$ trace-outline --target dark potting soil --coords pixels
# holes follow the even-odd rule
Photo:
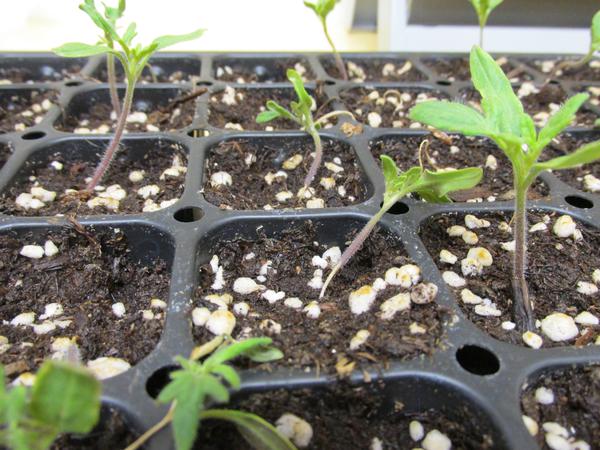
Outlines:
[[[0,169],[2,168],[9,158],[12,153],[11,147],[7,144],[0,144]]]
[[[438,77],[446,79],[450,81],[467,81],[471,79],[469,58],[447,58],[423,59],[423,63],[438,75]],[[519,82],[533,79],[531,75],[504,58],[497,58],[502,69],[509,77],[512,82]]]
[[[102,230],[65,228],[36,237],[30,232],[19,237],[9,232],[0,235],[0,295],[3,301],[0,305],[0,334],[8,339],[9,349],[0,355],[0,363],[4,365],[7,376],[12,379],[24,372],[35,372],[39,365],[52,354],[51,343],[58,337],[70,337],[77,343],[82,363],[101,357],[123,358],[133,366],[154,349],[162,333],[165,312],[156,310],[154,320],[142,319],[142,310],[149,310],[152,297],[167,300],[170,277],[165,261],[157,260],[151,267],[144,267],[136,263],[129,255],[127,240],[124,234],[116,229]],[[36,334],[31,326],[14,326],[9,323],[17,315],[28,312],[35,312],[35,324],[44,322],[39,318],[49,303],[59,303],[63,308],[63,314],[46,319],[71,321],[63,330],[59,326],[45,334]],[[24,245],[42,245],[49,239],[60,249],[56,256],[31,259],[19,254]],[[120,319],[113,313],[112,305],[120,301],[125,305],[126,313]]]
[[[591,133],[589,134],[563,134],[554,139],[548,146],[541,159],[543,159],[561,156],[572,152],[584,145],[600,139],[600,133]],[[597,178],[600,178],[600,163],[595,162],[567,170],[561,170],[553,171],[553,175],[557,177],[564,182],[576,189],[586,190],[583,179],[584,175],[592,175]]]
[[[61,69],[57,70],[49,64],[40,67],[35,70],[30,68],[16,67],[4,67],[0,68],[0,79],[6,79],[14,83],[47,82],[51,82],[60,81],[78,75],[83,67],[83,64],[76,62],[67,65]]]
[[[569,437],[575,441],[582,440],[589,444],[592,450],[598,450],[600,443],[600,384],[600,366],[588,366],[586,367],[576,367],[553,370],[542,375],[523,391],[521,402],[522,412],[537,422],[540,430],[535,437],[541,449],[551,450],[545,441],[545,433],[542,429],[542,424],[546,422],[555,422],[564,427],[572,433]],[[541,404],[535,400],[535,390],[542,386],[553,391],[554,401],[550,404]]]
[[[265,109],[266,101],[273,100],[289,110],[291,101],[297,101],[297,96],[292,88],[252,89],[236,88],[233,92],[235,92],[235,103],[230,105],[222,102],[224,96],[228,96],[227,90],[213,94],[210,98],[209,123],[215,127],[236,130],[239,125],[244,130],[264,130],[267,126],[277,130],[288,129],[299,129],[298,125],[293,121],[285,119],[278,119],[262,124],[256,123],[256,116]],[[332,109],[325,94],[318,89],[317,91],[307,90],[317,103],[317,111],[312,112],[315,120]],[[233,127],[227,125],[233,123]],[[331,123],[336,122],[332,119]]]
[[[444,99],[446,96],[440,92],[427,89],[407,88],[390,89],[386,88],[371,89],[371,88],[358,87],[341,92],[340,96],[347,109],[354,115],[357,121],[375,126],[372,120],[369,120],[369,113],[377,113],[381,119],[381,123],[377,126],[388,128],[409,128],[413,123],[408,116],[410,109],[419,101],[440,99]],[[384,104],[377,104],[385,99]],[[378,94],[371,94],[376,91]],[[374,98],[369,97],[370,93]]]
[[[346,65],[346,70],[351,81],[364,82],[393,82],[402,81],[406,82],[419,81],[426,79],[425,75],[417,69],[414,66],[410,61],[399,59],[370,58],[366,59],[356,58],[343,58]],[[322,57],[320,61],[328,75],[334,78],[343,79],[333,57],[329,56],[327,57]],[[365,73],[363,74],[357,73],[352,69],[352,65],[355,65]]]
[[[439,411],[431,410],[412,412],[405,411],[401,394],[394,405],[374,386],[354,387],[339,383],[335,388],[269,391],[252,395],[235,403],[235,408],[244,411],[253,412],[273,424],[285,413],[291,413],[308,422],[314,431],[308,450],[324,449],[331,450],[370,449],[374,438],[380,439],[383,449],[410,450],[419,447],[419,443],[412,440],[409,433],[409,423],[415,419],[422,424],[425,434],[435,429],[446,435],[452,441],[452,450],[489,450],[496,448],[488,431],[477,422],[478,415],[463,408],[455,408],[453,414],[461,420],[451,420]],[[194,448],[206,450],[228,449],[233,450],[247,450],[251,449],[234,427],[222,421],[205,421],[200,428],[200,432]]]
[[[58,94],[54,91],[23,90],[7,92],[0,96],[0,134],[17,131],[22,131],[34,125],[43,118],[47,111],[42,105],[50,106],[47,102],[43,103],[46,99],[51,102],[55,102]]]
[[[147,115],[147,120],[143,122],[127,122],[126,127],[127,132],[138,132],[155,131],[146,129],[148,125],[156,127],[161,131],[173,131],[181,129],[191,124],[195,116],[197,95],[206,92],[203,87],[194,93],[186,92],[179,94],[166,103],[152,106],[151,111],[144,111]],[[59,131],[73,132],[78,128],[77,133],[86,134],[80,129],[86,129],[92,132],[99,132],[97,127],[110,127],[102,133],[111,133],[116,125],[116,118],[111,120],[112,106],[109,100],[101,100],[84,109],[74,112],[67,110],[66,115],[62,115],[54,124]],[[139,111],[136,107],[135,99],[131,114]]]
[[[591,81],[595,82],[600,81],[600,65],[598,59],[595,59],[584,65],[576,67],[566,67],[559,70],[563,73],[554,75],[554,78],[562,80],[575,81]],[[546,76],[550,76],[554,70],[556,66],[567,59],[543,58],[545,59],[524,59],[523,62],[533,67],[544,74]],[[577,58],[568,58],[574,62]]]
[[[464,277],[467,285],[452,289],[456,295],[456,301],[469,319],[494,338],[523,346],[522,333],[516,328],[509,331],[501,327],[502,321],[515,321],[512,313],[513,293],[510,279],[513,253],[503,249],[500,244],[514,240],[511,232],[498,230],[500,221],[510,222],[512,213],[482,214],[474,213],[477,217],[491,222],[491,227],[473,229],[480,239],[476,245],[467,245],[461,237],[450,237],[446,230],[453,225],[464,225],[464,214],[457,215],[451,214],[434,217],[422,225],[420,235],[440,271],[453,271],[462,276],[460,262],[466,256],[469,249],[475,247],[485,247],[493,256],[493,265],[483,268],[483,274],[475,277]],[[600,303],[594,301],[595,298],[577,292],[577,281],[592,282],[592,272],[600,266],[600,231],[576,221],[584,239],[575,242],[572,238],[560,238],[551,231],[560,214],[549,212],[529,212],[528,217],[529,227],[543,221],[544,214],[549,217],[546,231],[528,232],[528,264],[526,277],[536,319],[541,320],[551,313],[558,312],[574,317],[585,310],[596,316],[600,315]],[[461,292],[465,287],[482,298],[489,298],[501,312],[500,317],[482,316],[475,313],[474,305],[464,303],[461,299]],[[599,327],[579,325],[580,337],[567,342],[554,342],[537,330],[538,334],[543,337],[543,347],[549,347],[585,344],[593,341],[600,331]],[[439,255],[442,249],[448,250],[459,258],[454,265],[440,262]]]
[[[127,150],[127,142],[114,159],[104,179],[100,184],[105,187],[117,184],[128,193],[119,203],[118,211],[114,211],[104,206],[88,207],[87,201],[102,192],[97,192],[90,196],[75,194],[65,194],[65,189],[84,190],[86,185],[85,179],[92,176],[99,159],[96,155],[92,161],[77,158],[69,159],[59,152],[46,158],[41,163],[27,162],[12,185],[0,195],[0,211],[9,215],[32,216],[48,216],[58,214],[74,214],[79,215],[127,213],[142,213],[146,200],[136,192],[140,187],[154,184],[160,188],[159,194],[148,197],[157,204],[180,197],[184,189],[185,173],[181,173],[177,176],[162,176],[164,170],[170,168],[173,164],[174,158],[178,158],[183,166],[187,166],[187,156],[179,144],[154,139],[142,156],[137,157]],[[29,193],[33,186],[40,186],[47,190],[57,192],[57,198],[41,209],[25,209],[17,205],[15,200],[22,193]],[[128,177],[133,170],[144,171],[144,179],[139,182],[132,182]],[[63,168],[57,171],[50,163],[58,162],[63,164]],[[104,148],[106,142],[97,144],[99,154]],[[31,182],[31,176],[36,178]]]
[[[454,135],[449,135],[451,142],[445,142],[430,134],[421,136],[389,136],[371,143],[371,152],[378,161],[381,155],[386,155],[394,159],[400,170],[404,171],[419,164],[418,150],[421,143],[426,138],[429,142],[428,152],[429,158],[424,154],[422,159],[425,167],[431,170],[451,167],[456,169],[468,167],[481,167],[484,172],[481,182],[475,187],[469,190],[455,192],[449,195],[454,201],[463,201],[480,198],[486,201],[491,196],[498,200],[506,200],[514,198],[514,193],[512,183],[512,170],[510,162],[499,148],[491,141],[487,139]],[[549,195],[549,190],[539,179],[530,191],[529,198],[539,198]],[[485,165],[489,155],[495,156],[497,163],[497,168],[493,170]],[[460,151],[452,153],[450,148],[456,146]]]
[[[143,84],[156,82],[161,83],[178,83],[189,82],[191,78],[200,76],[200,61],[195,60],[183,59],[178,59],[169,65],[169,61],[161,61],[157,63],[151,64],[152,73],[150,67],[146,66],[143,71],[141,76],[139,82]],[[104,63],[95,71],[97,80],[103,82],[108,82],[108,76],[105,63]],[[125,82],[123,72],[118,61],[116,61],[116,77],[118,82]],[[154,61],[150,60],[151,63]]]
[[[314,80],[315,77],[307,60],[299,58],[255,59],[241,59],[230,59],[218,60],[213,63],[215,72],[214,75],[216,79],[226,82],[239,83],[263,83],[286,82],[288,81],[286,74],[287,70],[293,68],[299,72],[305,80]]]
[[[134,442],[137,436],[123,417],[116,409],[104,405],[101,411],[101,418],[99,423],[91,432],[86,435],[63,435],[55,441],[51,448],[53,450],[104,450],[123,449],[130,444]]]
[[[314,150],[314,144],[311,138],[293,138],[282,140],[262,141],[258,142],[246,139],[223,141],[213,148],[206,162],[204,194],[208,201],[223,208],[230,207],[237,210],[250,209],[261,209],[267,204],[275,208],[305,207],[306,200],[298,198],[296,194],[303,185],[304,179],[313,160],[310,155]],[[311,186],[315,191],[314,197],[324,199],[326,207],[337,207],[349,205],[363,201],[367,194],[367,187],[357,164],[357,157],[350,146],[342,142],[323,138],[323,161]],[[211,174],[224,171],[231,175],[233,182],[230,186],[211,186]],[[299,166],[292,170],[284,170],[282,165],[288,158],[298,154],[302,155],[303,159]],[[281,170],[287,173],[287,178],[275,178],[270,186],[265,179],[265,175],[276,173]],[[337,174],[327,169],[324,163],[332,163],[334,159],[342,164],[338,165],[344,170]],[[336,186],[326,190],[320,183],[321,177],[334,178]],[[289,191],[295,195],[281,204],[275,195],[282,191]],[[245,161],[249,154],[254,155],[253,161],[249,166]],[[343,198],[337,191],[342,185],[346,192]]]
[[[389,286],[378,294],[369,311],[355,316],[349,308],[348,299],[351,292],[384,276],[387,269],[400,266],[411,262],[397,236],[379,229],[369,237],[361,249],[338,274],[329,287],[325,297],[319,302],[321,313],[317,319],[309,318],[302,309],[296,310],[285,305],[283,299],[271,304],[259,292],[249,295],[241,295],[232,291],[233,282],[239,277],[255,277],[264,263],[271,260],[273,270],[269,270],[264,284],[267,289],[285,292],[285,298],[296,297],[302,301],[304,307],[312,301],[318,300],[319,290],[308,286],[316,267],[311,264],[313,256],[322,254],[327,246],[319,242],[316,226],[310,221],[284,230],[275,238],[268,238],[259,231],[257,239],[236,238],[222,241],[206,252],[208,259],[214,254],[218,256],[224,272],[225,289],[218,291],[211,289],[214,277],[209,263],[201,265],[199,283],[194,296],[195,305],[215,310],[216,306],[203,298],[212,293],[231,293],[234,304],[243,301],[249,303],[250,311],[247,316],[236,316],[237,324],[232,334],[236,339],[247,335],[262,336],[268,333],[261,323],[269,318],[281,325],[281,332],[272,336],[275,345],[283,351],[285,357],[274,364],[292,367],[314,367],[331,374],[338,359],[344,356],[358,364],[365,362],[383,365],[391,358],[405,360],[432,353],[438,345],[443,333],[442,323],[446,317],[445,310],[435,302],[422,305],[413,304],[409,309],[398,313],[388,321],[379,318],[379,305],[385,300],[405,290],[398,286]],[[361,329],[369,330],[370,335],[366,343],[355,351],[349,351],[350,339]],[[194,326],[193,333],[197,344],[206,342],[213,337],[204,327]],[[411,333],[408,327],[415,322],[424,328],[422,333]],[[250,253],[254,253],[252,260],[244,257]],[[329,269],[323,271],[323,281],[329,272]]]
[[[543,112],[552,115],[551,104],[559,106],[563,104],[570,97],[564,89],[560,85],[552,84],[546,84],[542,86],[538,86],[539,92],[523,96],[520,99],[526,112],[531,115],[535,120],[535,115]],[[577,113],[573,126],[592,126],[598,117],[596,113],[587,109],[584,105]],[[481,99],[479,93],[473,89],[469,88],[461,92],[461,98],[466,102],[472,102],[478,105]],[[516,93],[519,87],[514,87]]]

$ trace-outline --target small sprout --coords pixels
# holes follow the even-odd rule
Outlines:
[[[470,59],[472,82],[482,96],[481,106],[484,114],[473,108],[463,104],[444,101],[430,101],[419,103],[410,110],[411,119],[446,132],[459,132],[469,136],[485,136],[491,138],[509,159],[512,165],[515,196],[514,231],[513,289],[515,294],[513,305],[514,320],[522,331],[534,329],[534,319],[525,277],[527,250],[526,242],[527,234],[527,191],[541,172],[548,170],[568,169],[600,159],[600,141],[592,142],[566,155],[541,162],[537,162],[544,148],[573,121],[578,110],[588,98],[588,94],[579,94],[572,97],[550,117],[545,126],[538,133],[531,116],[524,112],[523,105],[513,91],[510,82],[493,58],[476,45],[471,52]],[[567,223],[563,234],[572,229],[574,225]],[[579,240],[580,231],[572,236]]]
[[[34,378],[30,373],[33,383],[30,389],[22,385],[15,385],[7,390],[4,368],[0,365],[0,419],[1,423],[0,444],[3,448],[44,450],[50,448],[54,440],[62,433],[73,433],[82,434],[89,433],[99,420],[100,412],[100,400],[101,384],[88,370],[57,361],[45,361]]]
[[[321,139],[318,131],[324,122],[329,118],[341,115],[348,115],[353,118],[352,114],[346,111],[333,111],[321,117],[315,121],[312,114],[312,109],[316,102],[307,92],[301,77],[295,69],[287,69],[287,78],[292,82],[299,101],[291,101],[291,111],[286,109],[274,101],[270,100],[266,102],[266,110],[260,113],[256,118],[256,123],[265,123],[278,118],[290,120],[297,124],[312,137],[316,148],[315,156],[308,173],[304,181],[304,185],[300,193],[307,191],[314,178],[321,163],[323,152]],[[301,155],[294,155],[284,163],[284,168],[294,169],[302,162]]]
[[[233,423],[245,440],[255,449],[286,450],[296,450],[295,446],[276,428],[261,418],[253,414],[236,410],[220,409],[207,409],[207,404],[226,403],[231,399],[229,389],[239,390],[242,380],[235,369],[227,363],[239,356],[245,356],[256,362],[268,362],[283,358],[283,353],[276,348],[272,347],[270,338],[254,338],[238,341],[220,336],[201,346],[196,348],[189,359],[179,356],[174,359],[182,366],[170,374],[171,381],[164,387],[157,398],[158,402],[172,405],[163,419],[134,442],[125,450],[134,450],[139,448],[156,433],[171,423],[176,450],[191,450],[196,438],[198,428],[203,420],[213,419],[227,421]],[[202,363],[198,360],[206,355]]]
[[[86,188],[87,192],[92,192],[105,174],[118,149],[131,108],[136,84],[151,56],[156,52],[178,43],[198,38],[203,34],[204,30],[200,29],[187,34],[179,35],[165,35],[154,39],[149,45],[145,46],[138,44],[134,46],[132,43],[137,34],[136,23],[131,23],[121,35],[117,30],[116,21],[122,14],[125,7],[125,2],[121,1],[118,8],[111,8],[105,7],[105,18],[97,9],[94,0],[84,0],[84,3],[79,6],[102,31],[104,37],[98,43],[93,45],[77,42],[67,43],[53,50],[57,55],[65,57],[86,57],[103,54],[116,57],[121,63],[125,74],[126,84],[126,89],[123,102],[112,139]],[[119,46],[120,50],[114,47],[115,42]]]
[[[383,203],[381,208],[356,236],[352,242],[346,249],[337,263],[328,276],[321,290],[320,298],[324,297],[327,287],[337,273],[352,257],[360,248],[375,226],[389,209],[401,199],[410,193],[416,193],[426,201],[435,202],[448,202],[452,200],[447,196],[450,192],[473,188],[480,180],[483,173],[481,168],[468,168],[449,171],[429,171],[421,166],[409,168],[406,172],[401,172],[390,157],[383,155],[381,157],[385,187]],[[419,150],[421,152],[427,140],[423,142]]]
[[[490,14],[493,10],[503,2],[503,0],[470,0],[471,3],[477,14],[479,23],[480,30],[479,37],[479,46],[483,48],[483,32]]]
[[[313,2],[304,0],[304,5],[311,9],[312,9],[319,19],[323,28],[324,33],[334,55],[337,67],[340,74],[344,80],[348,80],[347,72],[341,56],[337,50],[329,34],[326,21],[329,13],[334,9],[335,5],[339,0],[317,0]]]
[[[551,78],[560,71],[569,68],[578,68],[590,62],[596,52],[600,52],[600,10],[593,15],[590,29],[591,37],[588,52],[583,57],[578,60],[572,61],[564,61],[557,65],[555,67],[549,78]],[[594,126],[600,126],[600,119],[597,119]]]

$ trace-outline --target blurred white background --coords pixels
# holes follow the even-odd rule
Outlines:
[[[208,32],[200,39],[173,47],[174,50],[216,51],[223,50],[257,51],[280,50],[329,50],[316,15],[299,0],[127,0],[126,14],[121,23],[137,22],[140,42],[147,42],[160,34],[172,34],[188,32],[197,28],[206,28]],[[48,50],[67,41],[95,42],[97,30],[90,20],[78,7],[80,0],[5,0],[0,3],[3,7],[0,31],[0,50]],[[377,38],[375,32],[349,31],[349,15],[354,1],[342,0],[329,17],[328,24],[333,38],[340,50],[368,51],[377,49]],[[104,0],[108,5],[116,5],[117,0]],[[100,1],[96,0],[96,4],[101,7]]]

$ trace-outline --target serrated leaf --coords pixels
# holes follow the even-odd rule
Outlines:
[[[32,390],[29,411],[32,418],[42,423],[53,427],[60,432],[73,433],[88,433],[99,420],[101,384],[89,371],[57,361],[46,361],[38,372]]]
[[[409,116],[411,119],[444,131],[460,132],[466,135],[489,135],[492,131],[487,123],[486,118],[473,108],[459,103],[453,103],[446,101],[440,101],[434,100],[422,102],[414,106],[410,111]]]
[[[521,127],[521,118],[524,113],[523,107],[520,101],[513,91],[510,82],[500,67],[493,58],[478,46],[474,46],[470,55],[470,70],[473,84],[482,97],[481,105],[489,127],[500,133],[509,133],[515,135],[519,135]]]
[[[241,384],[241,380],[239,376],[235,370],[231,367],[224,364],[215,366],[211,369],[211,373],[219,375],[228,382],[231,387],[238,390]]]
[[[245,412],[232,410],[221,410],[212,409],[201,412],[201,419],[215,419],[229,421],[236,425],[237,429],[247,442],[256,450],[296,450],[296,447],[273,426],[257,415]]]
[[[424,170],[419,180],[414,187],[414,191],[421,195],[429,195],[433,194],[439,201],[448,201],[447,194],[457,191],[471,189],[479,183],[483,175],[483,169],[476,167],[444,171],[435,171]]]
[[[193,40],[201,37],[205,30],[206,29],[198,29],[194,31],[186,34],[174,35],[167,35],[161,36],[153,40],[151,45],[154,44],[156,45],[155,50],[158,51],[170,46],[183,42]]]
[[[386,192],[390,192],[394,190],[394,183],[396,182],[398,175],[398,169],[393,159],[386,155],[381,155],[380,157],[382,164],[382,170],[384,177]]]
[[[270,121],[281,117],[281,113],[276,110],[265,110],[258,114],[256,118],[256,122],[259,123],[266,123]]]
[[[83,43],[74,42],[64,44],[59,47],[53,49],[52,51],[58,55],[64,57],[86,57],[106,53],[110,53],[111,51],[110,47],[103,45],[91,45]]]
[[[238,356],[243,354],[248,351],[259,346],[267,346],[271,344],[272,340],[266,337],[262,337],[258,338],[251,338],[231,344],[232,345],[223,346],[218,349],[204,361],[203,365],[208,368],[214,365],[218,365],[231,360]]]
[[[558,157],[544,162],[538,163],[533,166],[533,170],[538,172],[544,170],[549,170],[568,169],[600,159],[600,141],[596,141],[586,145],[567,155]]]
[[[588,100],[589,96],[588,94],[578,94],[568,99],[564,105],[549,118],[546,124],[539,133],[538,138],[538,142],[541,147],[545,147],[550,141],[564,130],[568,126],[572,123],[576,116],[577,112],[584,103]]]
[[[275,347],[271,346],[259,346],[244,352],[244,356],[248,358],[254,362],[260,363],[264,363],[282,359],[284,355],[282,351]]]

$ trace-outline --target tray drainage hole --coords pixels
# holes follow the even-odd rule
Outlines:
[[[179,210],[174,213],[174,219],[180,222],[194,222],[200,220],[203,214],[201,209],[197,207],[187,207]]]
[[[337,83],[333,80],[325,80],[325,85],[334,85]]]
[[[435,83],[441,86],[448,86],[452,85],[452,81],[446,80],[439,80]]]
[[[490,375],[496,373],[500,368],[500,364],[498,359],[495,354],[485,348],[474,345],[465,345],[456,351],[456,358],[461,367],[472,374],[481,375]]]
[[[161,368],[155,371],[148,379],[146,383],[146,390],[148,394],[153,398],[157,398],[157,397],[165,386],[171,381],[170,377],[170,373],[180,368],[175,365],[169,365]]]
[[[83,85],[81,81],[71,80],[72,81],[67,81],[65,84],[65,86],[71,87],[75,87]]]
[[[582,209],[589,209],[593,207],[594,203],[586,198],[580,196],[574,195],[570,195],[565,197],[565,201],[571,205]]]
[[[209,131],[205,129],[197,128],[198,129],[193,129],[187,132],[188,136],[196,138],[200,138],[205,137],[210,135]]]
[[[46,133],[41,131],[32,131],[21,136],[22,139],[27,140],[35,140],[40,139],[46,136]]]
[[[408,213],[409,209],[408,205],[402,202],[396,202],[390,209],[387,213],[395,215],[400,215]],[[384,204],[382,203],[379,205],[381,206]]]
[[[212,86],[213,84],[213,82],[209,81],[198,81],[194,84],[197,86]]]

